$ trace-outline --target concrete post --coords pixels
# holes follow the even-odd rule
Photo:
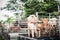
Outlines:
[[[36,16],[38,20],[38,12],[36,12]]]
[[[60,13],[58,17],[58,22],[59,34],[59,39],[60,37]]]

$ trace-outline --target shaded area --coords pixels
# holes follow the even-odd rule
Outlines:
[[[4,39],[0,34],[0,40],[4,40]]]
[[[0,32],[0,40],[10,40],[10,35],[9,37],[8,33],[2,32]]]
[[[49,36],[45,37],[37,37],[39,38],[35,37],[33,38],[30,36],[29,38],[26,33],[24,36],[24,34],[19,36],[18,35],[17,40],[59,40],[59,36],[56,36],[56,35],[53,37],[47,37]]]

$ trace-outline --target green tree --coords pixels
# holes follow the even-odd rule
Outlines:
[[[11,10],[18,11],[20,13],[19,11],[22,11],[20,10],[24,11],[26,12],[24,12],[26,17],[32,14],[35,14],[37,12],[41,12],[45,13],[43,12],[51,13],[59,11],[58,10],[57,6],[58,4],[59,3],[54,0],[46,0],[42,1],[38,0],[10,0],[6,7],[3,7],[7,9],[7,10]],[[21,5],[20,3],[21,1]]]
[[[8,17],[6,21],[5,19],[5,23],[11,23],[15,20],[14,19],[13,17]]]
[[[35,14],[37,12],[45,12],[50,13],[59,11],[58,10],[57,4],[58,6],[58,4],[59,3],[54,0],[45,0],[42,2],[38,0],[29,0],[31,1],[27,0],[29,1],[25,1],[25,6],[24,4],[26,15],[27,16],[29,16],[31,14]],[[22,2],[23,2],[23,1],[22,0]]]
[[[23,4],[23,3],[19,1],[21,0],[9,0],[7,5],[5,5],[7,6],[2,9],[7,9],[9,12],[11,10],[21,16],[23,16],[20,14],[23,14],[23,7],[24,9]],[[22,11],[22,12],[21,13],[21,11]]]
[[[14,22],[15,19],[11,16],[10,18],[9,15],[4,15],[4,17],[8,18],[4,21],[2,22],[4,23],[8,23],[10,27],[10,24]]]

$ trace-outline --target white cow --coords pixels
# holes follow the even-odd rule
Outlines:
[[[49,24],[53,25],[52,26],[57,24],[57,18],[52,18],[49,20]]]
[[[36,21],[38,21],[37,17],[35,15],[31,15],[27,18],[28,22],[28,28],[30,29],[28,32],[28,33],[30,37],[30,32],[29,32],[31,29],[32,35],[32,37],[34,37],[34,33],[38,34],[37,33],[36,27],[35,23],[36,25]]]

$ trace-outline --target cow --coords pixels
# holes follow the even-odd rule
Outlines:
[[[40,28],[40,33],[41,33],[41,36],[49,36],[47,34],[50,34],[50,32],[52,30],[52,27],[50,26],[50,24],[48,24],[49,20],[48,18],[45,18],[42,20],[42,23],[38,24],[38,27]],[[50,35],[49,35],[50,36]]]
[[[33,38],[34,37],[34,33],[35,33],[37,37],[37,32],[36,28],[37,30],[36,23],[38,20],[36,16],[35,15],[31,15],[27,18],[28,30],[29,28],[28,32],[28,36],[30,36],[30,30]]]
[[[50,36],[55,35],[55,32],[57,32],[58,28],[57,23],[58,19],[56,18],[50,18],[48,23],[50,26],[51,33],[52,35]],[[56,30],[57,31],[55,31],[55,30]]]

